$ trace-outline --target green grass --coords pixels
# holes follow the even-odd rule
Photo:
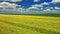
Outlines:
[[[60,15],[10,15],[4,14],[0,14],[0,34],[60,34]]]

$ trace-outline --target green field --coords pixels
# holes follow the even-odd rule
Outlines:
[[[59,16],[55,15],[50,16],[52,15],[49,16],[39,15],[38,16],[36,15],[12,15],[0,14],[0,34],[60,34],[60,14]],[[56,18],[56,16],[57,16],[57,17]]]

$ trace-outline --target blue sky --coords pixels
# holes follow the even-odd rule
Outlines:
[[[40,4],[45,2],[49,3],[53,1],[57,2],[55,1],[57,0],[0,0],[0,2],[4,1],[12,3],[15,3],[19,5],[24,6],[24,8],[26,8],[30,7],[35,4]],[[55,4],[58,5],[60,6],[60,4]],[[56,1],[59,2],[59,1],[60,0]]]
[[[29,7],[35,4],[40,4],[44,2],[51,2],[53,0],[46,0],[48,1],[44,0],[35,1],[33,0],[23,0],[22,2],[18,2],[16,3],[26,7]]]
[[[15,11],[21,12],[20,11],[24,12],[26,9],[27,12],[32,11],[37,11],[39,14],[40,11],[44,12],[42,11],[49,11],[53,10],[53,11],[57,9],[57,10],[60,10],[60,0],[0,0],[0,11],[12,11],[10,10]],[[60,11],[58,12],[59,14]]]
[[[45,2],[50,4],[48,5],[44,5],[44,7],[51,6],[55,7],[54,6],[60,7],[60,0],[0,0],[0,2],[6,2],[13,3],[18,5],[22,5],[20,6],[26,8],[32,7],[30,6],[37,4],[41,4]],[[55,4],[54,5],[54,3],[55,3]]]

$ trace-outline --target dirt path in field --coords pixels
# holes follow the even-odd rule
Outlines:
[[[48,34],[60,34],[59,32],[51,31],[50,31],[43,29],[34,27],[26,26],[28,25],[17,24],[12,22],[6,21],[1,19],[0,22],[5,22],[3,23],[9,24],[15,26],[22,28],[28,29],[38,32]]]

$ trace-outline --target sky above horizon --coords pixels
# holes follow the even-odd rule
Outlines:
[[[2,10],[6,11],[4,10],[9,11],[10,11],[10,9],[14,10],[15,12],[17,8],[18,11],[24,11],[26,9],[28,11],[34,11],[32,10],[36,11],[40,11],[41,10],[46,11],[50,11],[54,9],[59,9],[60,11],[60,0],[0,0],[0,12]],[[1,9],[2,8],[4,9]]]
[[[20,5],[25,8],[31,7],[33,5],[37,4],[41,4],[45,2],[47,3],[56,2],[60,2],[60,0],[0,0],[0,2],[5,2],[14,3]],[[56,4],[59,5],[60,7],[60,4]]]

